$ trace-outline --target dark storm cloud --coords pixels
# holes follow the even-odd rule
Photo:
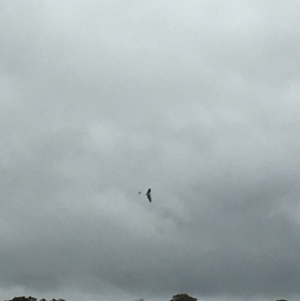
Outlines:
[[[0,164],[1,222],[0,273],[2,298],[12,298],[11,294],[21,294],[82,299],[169,299],[173,294],[185,291],[204,300],[267,298],[299,296],[299,177],[299,82],[299,2],[271,3],[267,1],[231,1],[225,5],[220,1],[194,1],[187,3],[162,1],[140,2],[99,1],[29,2],[1,3],[0,24],[1,31],[0,86],[2,91],[0,116],[1,158]],[[149,204],[145,194],[151,186],[153,203]]]

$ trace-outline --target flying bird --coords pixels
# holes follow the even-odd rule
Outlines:
[[[149,188],[146,194],[147,197],[150,203],[152,202],[151,192],[151,188]]]

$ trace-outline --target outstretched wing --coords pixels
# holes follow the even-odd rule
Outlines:
[[[152,202],[151,192],[151,188],[149,188],[146,194],[147,198],[148,198],[149,202]]]
[[[148,199],[150,203],[152,202],[152,198],[150,193],[148,194],[149,193],[146,194]]]

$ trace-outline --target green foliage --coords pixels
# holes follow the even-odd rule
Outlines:
[[[197,301],[197,299],[188,295],[189,294],[176,294],[178,295],[174,295],[171,300],[172,301]]]

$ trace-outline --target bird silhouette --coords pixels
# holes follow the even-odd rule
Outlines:
[[[149,188],[146,194],[147,197],[150,203],[152,202],[151,192],[151,188]]]

